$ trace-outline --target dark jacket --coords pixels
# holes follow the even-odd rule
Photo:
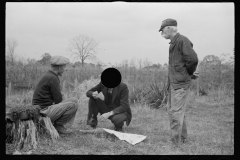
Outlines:
[[[198,62],[198,58],[196,53],[193,49],[193,45],[191,41],[186,37],[177,33],[171,41],[170,43],[169,52],[169,68],[168,79],[170,84],[173,88],[174,89],[185,88],[189,88],[189,87],[191,83],[191,76],[194,72],[196,69]]]
[[[40,80],[37,85],[33,95],[32,104],[41,106],[41,108],[44,108],[53,104],[53,102],[56,104],[62,102],[62,97],[60,83],[59,77],[52,71],[50,69]]]
[[[129,125],[131,121],[132,117],[131,108],[130,110],[129,101],[129,92],[128,88],[126,84],[121,82],[118,86],[113,89],[112,96],[112,105],[114,114],[118,114],[123,113],[125,112],[127,117],[126,124]],[[92,95],[93,92],[97,91],[98,93],[102,92],[104,96],[104,100],[107,105],[108,103],[107,89],[100,81],[100,83],[88,91],[87,90],[86,96],[90,98],[93,98]]]

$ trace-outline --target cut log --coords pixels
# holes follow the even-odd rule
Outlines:
[[[39,139],[39,134],[42,133],[46,133],[50,134],[52,139],[55,140],[60,137],[58,133],[52,124],[50,118],[45,115],[41,114],[38,106],[28,106],[18,107],[14,107],[10,108],[6,114],[6,143],[11,143],[13,144],[16,151],[25,152],[30,151],[28,150],[36,149]]]

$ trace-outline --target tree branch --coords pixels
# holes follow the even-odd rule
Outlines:
[[[93,54],[97,53],[95,52],[95,48],[96,48],[98,44],[96,43],[94,39],[90,39],[90,38],[84,35],[80,35],[76,37],[75,37],[70,41],[69,50],[74,55],[78,56],[79,59],[83,62],[87,59],[91,59],[96,56]]]

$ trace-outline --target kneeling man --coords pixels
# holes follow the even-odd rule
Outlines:
[[[129,91],[127,86],[125,83],[121,82],[121,75],[119,71],[117,69],[113,68],[107,68],[102,72],[101,77],[101,82],[97,85],[88,91],[87,90],[86,96],[90,98],[89,101],[88,105],[89,109],[87,120],[87,125],[89,125],[94,128],[96,127],[98,122],[97,117],[98,113],[102,114],[100,115],[101,120],[103,118],[111,120],[111,121],[114,125],[116,131],[120,131],[123,132],[123,127],[125,120],[127,126],[130,124],[132,116],[131,110],[129,104]],[[98,95],[101,91],[105,99],[100,99]]]

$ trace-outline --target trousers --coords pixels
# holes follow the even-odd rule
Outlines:
[[[175,90],[171,87],[170,88],[169,99],[168,104],[169,102],[168,107],[167,109],[170,122],[170,130],[171,140],[172,140],[174,144],[181,144],[182,141],[187,139],[187,131],[186,116],[185,111],[186,113],[186,107],[188,102],[189,90],[190,89],[185,89],[183,88]]]
[[[114,109],[107,105],[106,105],[104,101],[100,99],[89,98],[91,99],[89,99],[88,108],[89,108],[88,113],[87,121],[89,121],[92,117],[95,121],[96,119],[96,124],[97,122],[97,117],[98,113],[103,114],[109,112],[113,110]],[[125,113],[119,113],[121,114],[116,114],[109,117],[109,118],[116,128],[120,128],[124,125],[124,121],[126,121],[127,117]]]
[[[60,103],[56,104],[50,106],[45,109],[41,110],[42,113],[44,113],[50,118],[53,125],[58,125],[62,126],[63,125],[68,125],[65,127],[71,127],[74,121],[76,113],[78,109],[79,105],[77,99],[78,98],[71,98],[71,100],[64,101]]]

